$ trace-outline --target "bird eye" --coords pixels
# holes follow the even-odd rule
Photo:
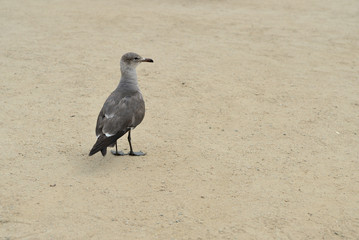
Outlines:
[[[136,60],[137,60],[141,59],[138,57],[133,58]]]

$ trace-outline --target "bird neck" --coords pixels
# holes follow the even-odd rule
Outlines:
[[[138,85],[136,69],[134,68],[122,68],[121,66],[121,79],[118,87],[123,86],[129,87],[130,88],[134,88],[138,89]]]

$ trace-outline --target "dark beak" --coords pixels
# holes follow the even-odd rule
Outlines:
[[[154,62],[152,59],[148,58],[144,58],[139,61],[141,62]]]

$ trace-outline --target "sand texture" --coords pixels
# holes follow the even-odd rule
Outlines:
[[[51,1],[1,0],[0,6],[0,239],[12,240],[19,239],[359,239],[359,2],[355,0],[340,1],[336,0],[293,1],[279,0],[257,1],[244,0],[118,1],[55,0]],[[155,60],[154,64],[142,63],[137,70],[140,85],[146,104],[146,118],[132,133],[132,142],[136,151],[141,150],[147,153],[145,157],[87,155],[96,139],[95,128],[97,116],[106,98],[117,85],[120,78],[120,57],[129,50]],[[120,149],[129,150],[126,137],[118,141]]]

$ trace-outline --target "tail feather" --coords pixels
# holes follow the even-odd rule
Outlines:
[[[89,156],[91,156],[100,151],[101,151],[102,155],[105,156],[107,152],[107,147],[115,143],[117,140],[118,139],[124,135],[127,131],[121,131],[116,134],[110,137],[108,137],[104,134],[101,134],[98,138],[96,142],[91,150],[89,154]]]
[[[104,147],[101,151],[102,156],[105,156],[107,152],[107,146],[105,149]]]

